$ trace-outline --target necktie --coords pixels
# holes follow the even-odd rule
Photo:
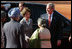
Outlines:
[[[51,14],[50,13],[48,20],[48,24],[50,28],[51,20]]]

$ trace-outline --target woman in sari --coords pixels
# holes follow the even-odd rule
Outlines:
[[[41,18],[38,19],[38,24],[39,28],[35,30],[35,31],[32,35],[30,39],[30,48],[51,48],[51,44],[50,39],[51,37],[50,32],[46,27],[46,20]]]

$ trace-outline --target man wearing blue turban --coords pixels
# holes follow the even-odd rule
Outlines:
[[[18,8],[12,8],[8,13],[8,15],[11,19],[12,20],[4,24],[3,31],[4,35],[5,33],[6,41],[6,48],[25,48],[25,41],[24,37],[25,39],[24,35],[23,26],[19,23],[18,22],[20,14],[20,12]]]
[[[19,8],[13,8],[8,12],[8,16],[11,18],[15,17],[19,17],[20,16],[20,12]]]

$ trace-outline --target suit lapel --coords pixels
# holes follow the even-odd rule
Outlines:
[[[53,13],[52,23],[51,21],[51,27],[54,23],[54,15]]]
[[[31,21],[30,19],[30,24],[29,25],[25,22],[27,21],[24,21],[25,25],[30,26],[31,25]]]
[[[54,25],[55,23],[55,11],[53,14],[52,23],[51,21],[51,26],[50,27]]]
[[[47,28],[51,28],[55,23],[55,11],[54,11],[52,20],[51,25],[52,26],[48,27],[48,15],[47,12],[45,16]]]

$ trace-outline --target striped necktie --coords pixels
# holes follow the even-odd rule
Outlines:
[[[50,13],[48,20],[48,24],[50,28],[51,20],[51,14]]]

